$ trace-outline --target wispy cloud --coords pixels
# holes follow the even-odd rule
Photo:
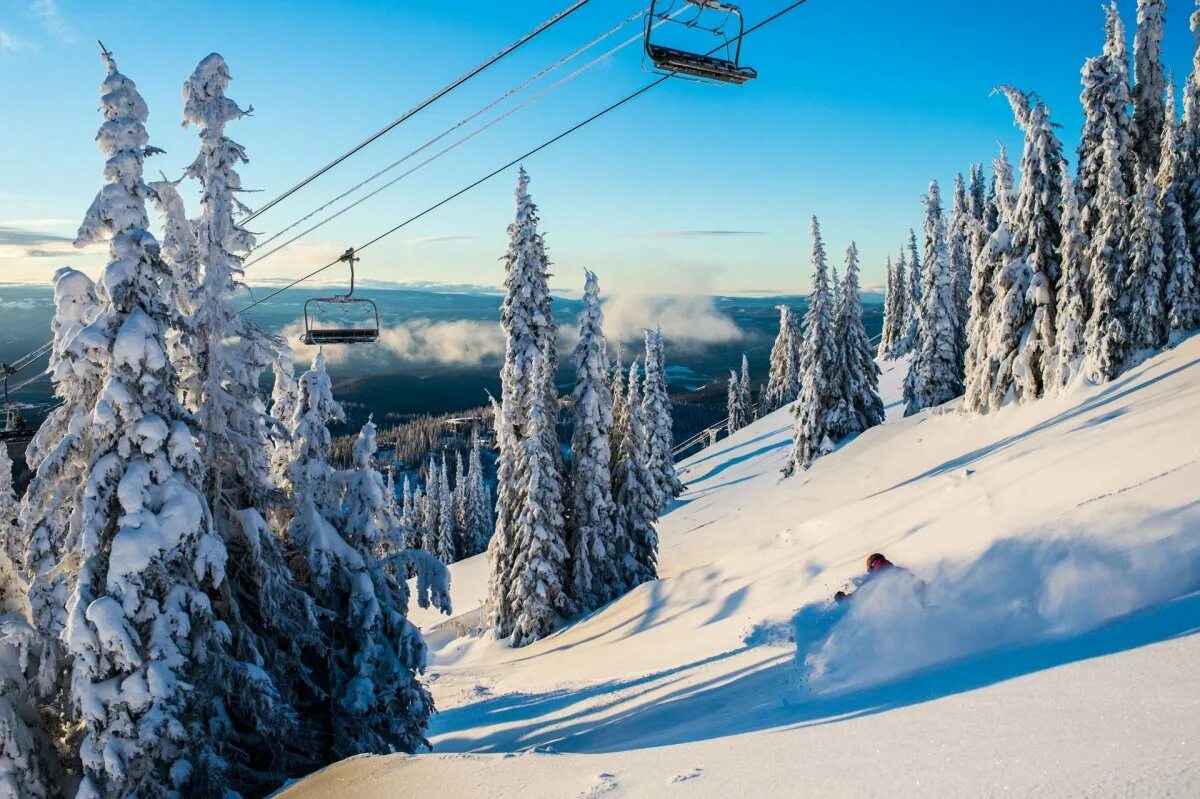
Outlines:
[[[50,33],[66,42],[74,42],[76,38],[66,24],[59,8],[57,0],[32,0],[29,7],[31,12],[39,19],[43,27]]]
[[[79,252],[73,247],[73,237],[42,232],[18,226],[0,225],[0,259],[43,258],[61,257]]]
[[[628,234],[628,238],[651,239],[681,239],[715,237],[756,236],[768,235],[765,231],[734,230],[676,230],[674,231],[656,231]]]
[[[437,243],[475,239],[475,236],[463,235],[431,235],[427,236],[419,237],[404,240],[403,244],[408,246],[432,243]]]
[[[79,219],[59,218],[30,218],[28,219],[13,219],[0,221],[0,228],[6,227],[19,228],[68,228],[73,227],[78,224]]]
[[[0,53],[17,53],[25,48],[24,43],[6,31],[0,29]]]

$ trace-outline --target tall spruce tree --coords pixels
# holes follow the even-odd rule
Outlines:
[[[893,281],[896,291],[895,318],[895,329],[892,337],[894,345],[886,356],[895,359],[908,354],[908,343],[906,339],[909,315],[909,282],[907,266],[907,258],[902,247],[897,258]]]
[[[674,442],[673,437],[672,406],[667,387],[665,368],[665,347],[661,331],[646,330],[646,352],[643,409],[644,422],[648,427],[647,465],[654,483],[660,514],[684,489],[676,474],[673,455]]]
[[[921,299],[917,314],[917,336],[913,348],[913,358],[904,384],[905,416],[942,404],[960,395],[964,389],[958,364],[957,315],[946,230],[946,222],[937,181],[931,181],[925,198],[924,247],[924,267],[921,273],[922,279]]]
[[[793,446],[784,475],[794,474],[797,469],[807,469],[816,458],[832,449],[833,443],[829,435],[830,412],[836,407],[841,387],[830,385],[830,378],[836,372],[837,346],[834,340],[834,322],[826,254],[818,221],[814,215],[811,227],[813,240],[812,251],[813,277],[808,309],[805,316],[802,350],[805,356],[801,392],[793,408]]]
[[[447,565],[455,561],[457,554],[457,540],[453,502],[453,494],[449,485],[447,459],[444,454],[434,469],[431,463],[430,481],[437,483],[436,504],[436,526],[430,526],[430,532],[434,545],[431,551],[440,562]]]
[[[779,305],[780,319],[778,333],[770,353],[768,382],[764,396],[760,396],[760,405],[763,412],[773,411],[794,401],[799,392],[800,378],[800,330],[795,315],[788,305]]]
[[[997,385],[993,386],[993,406],[1010,394],[1020,402],[1040,397],[1053,367],[1052,351],[1055,339],[1056,290],[1061,276],[1060,253],[1062,238],[1060,219],[1062,200],[1062,148],[1049,117],[1049,110],[1041,99],[1008,86],[1001,86],[997,90],[1005,95],[1026,138],[1020,167],[1021,177],[1013,219],[1013,247],[1017,256],[996,277],[998,315],[994,313],[990,346],[998,364]]]
[[[170,276],[148,224],[145,203],[151,192],[141,177],[148,139],[145,128],[148,108],[132,82],[119,72],[109,52],[102,53],[108,74],[101,86],[102,123],[97,139],[106,157],[106,183],[89,208],[76,239],[77,247],[108,239],[111,259],[98,286],[96,316],[68,345],[74,368],[97,376],[102,387],[91,408],[90,421],[77,455],[90,467],[73,503],[69,545],[60,563],[69,571],[64,642],[70,659],[69,700],[48,705],[71,712],[81,769],[79,796],[168,796],[222,783],[226,764],[214,750],[226,730],[214,697],[196,689],[207,666],[222,654],[223,636],[213,612],[213,600],[225,577],[226,550],[216,534],[202,488],[202,465],[188,416],[177,400],[177,377],[168,358],[165,337],[169,317],[161,286]]]
[[[511,646],[520,647],[536,641],[551,632],[559,619],[569,617],[575,610],[569,596],[569,551],[563,535],[563,502],[561,485],[553,473],[556,468],[553,454],[547,450],[545,429],[549,424],[549,417],[544,411],[546,391],[530,392],[529,430],[521,452],[523,484],[517,488],[521,492],[520,513],[511,532],[511,571],[503,577],[506,594],[503,610],[510,618],[500,617],[499,630],[510,624],[511,632],[506,636]],[[539,356],[532,362],[531,385],[544,385],[542,373],[547,367],[547,359]]]
[[[620,595],[623,588],[615,542],[611,436],[613,425],[613,401],[608,380],[608,363],[598,280],[589,270],[585,275],[582,312],[579,317],[580,338],[574,349],[575,386],[572,398],[575,420],[571,444],[571,467],[569,485],[569,520],[568,539],[571,555],[571,596],[580,611],[591,610]]]
[[[658,539],[654,524],[658,517],[658,508],[652,480],[645,457],[645,421],[641,407],[637,363],[636,358],[629,369],[627,400],[628,419],[618,446],[619,460],[613,474],[615,511],[614,518],[614,532],[617,556],[621,559],[620,575],[627,590],[657,577],[657,561]]]
[[[466,546],[465,556],[470,557],[485,551],[492,534],[492,511],[483,471],[479,438],[476,433],[472,438],[472,444],[468,460],[465,511],[464,539]]]
[[[538,476],[541,491],[562,496],[561,459],[556,429],[558,403],[554,377],[557,370],[557,329],[551,313],[551,299],[548,287],[548,263],[543,239],[538,230],[538,211],[528,192],[529,177],[522,167],[518,175],[516,191],[516,218],[508,228],[509,244],[504,258],[506,295],[501,307],[501,326],[506,338],[505,362],[501,370],[502,393],[497,420],[497,434],[500,451],[497,467],[498,485],[496,531],[489,548],[491,575],[486,614],[497,637],[511,637],[517,615],[509,593],[517,550],[518,521],[527,511],[522,504],[528,476],[526,472],[526,440],[532,425],[528,414],[536,394],[540,394],[538,405],[544,418],[539,428],[544,437],[540,449],[549,456],[554,468],[542,469]],[[562,514],[546,512],[539,517],[539,524],[562,525]],[[562,526],[547,531],[556,540],[565,537]],[[535,384],[533,362],[544,361]]]
[[[1123,297],[1128,277],[1127,258],[1124,247],[1130,232],[1126,185],[1122,169],[1117,125],[1111,122],[1106,129],[1103,141],[1103,169],[1096,203],[1100,213],[1090,245],[1090,278],[1092,309],[1085,330],[1085,375],[1094,382],[1104,382],[1115,378],[1123,368],[1129,354],[1131,339]]]
[[[920,335],[918,317],[921,304],[921,294],[923,283],[923,271],[914,229],[910,229],[908,247],[908,295],[906,299],[906,321],[904,337],[904,349],[906,353],[915,352]]]
[[[362,429],[353,449],[353,468],[344,477],[344,523],[330,549],[331,566],[324,596],[335,601],[325,606],[332,613],[329,666],[334,738],[333,757],[340,758],[366,752],[382,754],[400,751],[411,753],[429,746],[424,734],[434,708],[431,694],[418,678],[425,668],[426,648],[420,632],[407,618],[409,595],[406,581],[385,569],[377,556],[390,528],[384,482],[376,464],[377,442],[375,425],[369,421]],[[437,570],[438,581],[445,581],[445,570]]]
[[[859,282],[859,258],[856,245],[852,242],[846,253],[846,269],[835,319],[844,384],[841,393],[846,403],[847,414],[844,428],[845,434],[855,434],[884,422],[884,406],[878,391],[879,368],[874,359],[864,325]]]
[[[1090,301],[1088,241],[1082,230],[1078,194],[1063,162],[1063,207],[1060,222],[1062,232],[1061,263],[1062,274],[1059,285],[1056,315],[1056,337],[1054,349],[1054,371],[1047,379],[1047,389],[1066,387],[1080,373],[1085,349],[1084,332],[1090,312]]]
[[[1131,199],[1130,233],[1127,248],[1128,270],[1127,286],[1128,306],[1128,321],[1132,349],[1137,350],[1157,349],[1167,342],[1167,311],[1165,306],[1166,264],[1162,231],[1162,221],[1158,199],[1159,190],[1154,181],[1152,172],[1148,169],[1142,177],[1137,193]]]
[[[997,297],[996,282],[999,272],[1009,267],[1013,250],[1013,222],[1016,200],[1013,194],[1013,172],[1005,150],[1002,146],[998,157],[993,163],[992,192],[986,210],[986,227],[991,231],[984,246],[974,264],[967,349],[963,408],[970,412],[985,412],[992,407],[992,398],[1000,363],[992,343],[993,313]]]
[[[1166,80],[1162,58],[1162,41],[1166,4],[1165,0],[1137,0],[1137,24],[1134,43],[1133,129],[1134,133],[1133,148],[1140,170],[1158,170],[1162,155],[1164,123],[1166,119],[1164,100]]]
[[[1187,198],[1189,181],[1187,173],[1190,165],[1185,124],[1177,119],[1172,80],[1168,84],[1163,137],[1163,155],[1157,178],[1161,211],[1167,276],[1165,294],[1168,328],[1173,332],[1190,330],[1200,325],[1200,286],[1187,232],[1187,219],[1183,198]]]
[[[967,185],[960,172],[956,177],[951,219],[948,230],[949,239],[948,246],[952,290],[955,307],[955,338],[960,373],[964,373],[968,316],[971,290],[972,250],[971,239],[975,227],[979,225],[971,211]]]
[[[242,185],[236,167],[247,160],[243,147],[224,135],[226,124],[246,114],[226,93],[231,75],[221,55],[211,54],[201,61],[183,87],[185,123],[197,127],[201,150],[186,172],[202,185],[201,215],[195,226],[194,261],[203,267],[203,275],[190,298],[186,362],[192,374],[187,397],[195,409],[199,447],[204,466],[204,489],[216,528],[231,556],[231,568],[214,610],[229,629],[229,656],[218,660],[205,676],[215,686],[227,690],[223,705],[230,716],[231,784],[249,793],[267,790],[294,769],[309,766],[302,747],[279,746],[295,740],[298,714],[290,687],[304,681],[298,670],[302,645],[312,640],[314,613],[309,597],[294,584],[279,539],[271,531],[262,513],[276,501],[270,463],[271,447],[259,394],[260,376],[276,357],[267,347],[275,343],[231,306],[242,270],[242,253],[253,247],[254,237],[235,220],[245,209],[235,198]],[[177,266],[176,274],[188,276],[188,265]]]

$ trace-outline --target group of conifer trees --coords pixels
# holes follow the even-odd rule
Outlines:
[[[1025,137],[1018,184],[1003,148],[994,163],[991,185],[985,195],[982,168],[971,167],[969,182],[958,176],[950,219],[943,213],[936,181],[927,193],[923,261],[912,245],[910,259],[889,267],[881,357],[912,356],[904,394],[909,414],[962,396],[965,411],[985,414],[1011,402],[1025,402],[1083,381],[1109,382],[1175,337],[1200,325],[1200,43],[1184,86],[1182,115],[1160,56],[1166,9],[1164,0],[1138,0],[1132,72],[1125,29],[1115,2],[1105,9],[1105,41],[1102,53],[1085,61],[1082,72],[1084,124],[1073,178],[1046,104],[1036,95],[1000,86]],[[1200,32],[1199,11],[1191,17],[1192,32]]]
[[[407,475],[403,482],[400,518],[403,526],[411,530],[413,537],[408,546],[427,550],[435,555],[442,563],[449,564],[481,553],[485,550],[493,532],[492,500],[484,478],[479,439],[477,433],[473,438],[466,468],[460,451],[455,453],[455,467],[451,484],[447,453],[439,457],[431,455],[425,469],[424,487],[413,488]],[[389,486],[394,497],[395,492],[389,475]]]
[[[256,327],[231,304],[254,236],[239,225],[239,169],[247,154],[224,130],[247,113],[225,94],[231,75],[221,55],[206,56],[184,84],[184,121],[199,133],[199,153],[184,173],[200,190],[200,215],[189,220],[178,181],[145,182],[144,160],[160,152],[149,145],[146,102],[106,51],[98,143],[105,156],[104,184],[85,216],[75,244],[108,242],[110,260],[98,281],[67,267],[55,276],[50,372],[60,401],[27,449],[33,480],[19,501],[11,490],[11,461],[0,449],[0,795],[27,797],[157,797],[265,795],[286,781],[353,754],[421,749],[433,701],[418,676],[425,666],[425,644],[408,618],[408,576],[419,575],[420,601],[449,612],[445,567],[425,552],[406,548],[411,536],[375,463],[375,427],[362,428],[348,470],[329,466],[329,422],[342,417],[320,354],[297,380],[287,344]],[[277,377],[269,404],[259,397],[259,379],[269,367]],[[160,240],[150,231],[150,201],[166,221]]]
[[[572,354],[576,381],[570,399],[575,420],[569,453],[565,456],[555,433],[560,402],[556,385],[558,329],[553,317],[548,281],[550,266],[525,170],[520,170],[516,192],[516,218],[510,226],[501,322],[506,338],[501,399],[495,403],[498,442],[496,528],[488,548],[490,575],[485,622],[497,637],[519,647],[544,637],[562,620],[596,608],[655,576],[658,545],[654,522],[682,487],[674,471],[671,411],[664,368],[664,343],[660,331],[646,331],[644,367],[640,370],[636,358],[626,374],[618,356],[610,363],[608,342],[604,334],[598,279],[586,272],[578,341]]]

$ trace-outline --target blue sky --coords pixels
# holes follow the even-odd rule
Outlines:
[[[1020,139],[1004,99],[988,95],[999,82],[1037,91],[1048,101],[1070,153],[1080,130],[1078,69],[1101,48],[1103,13],[1097,0],[934,0],[905,4],[879,0],[814,0],[745,41],[742,61],[757,67],[761,78],[743,87],[710,87],[674,79],[527,162],[556,271],[555,287],[578,289],[584,266],[597,270],[606,291],[801,292],[809,287],[809,216],[821,217],[830,254],[839,260],[851,238],[860,245],[867,284],[882,282],[882,262],[921,220],[919,199],[931,177],[948,183],[972,161],[990,161],[1000,140],[1019,158]],[[144,0],[101,4],[75,0],[0,0],[0,100],[7,111],[0,132],[0,281],[43,281],[66,262],[93,272],[103,266],[103,252],[64,253],[64,245],[101,182],[102,158],[95,146],[97,87],[103,76],[94,41],[101,38],[149,102],[151,141],[169,152],[148,162],[148,172],[177,177],[196,151],[195,131],[181,128],[180,86],[198,61],[213,50],[224,55],[234,74],[230,95],[256,112],[226,131],[246,146],[252,160],[242,171],[250,206],[272,196],[566,5],[568,0],[424,2],[247,2]],[[288,277],[384,230],[650,80],[635,45],[319,231],[304,245],[271,257],[252,271],[257,279]],[[638,0],[593,0],[588,6],[514,56],[400,128],[252,225],[268,235],[445,129],[527,77],[638,10]],[[515,175],[503,175],[370,249],[361,269],[374,279],[497,285]],[[1191,64],[1190,6],[1177,0],[1169,14],[1165,57],[1181,83]],[[786,0],[742,0],[748,24],[775,12]],[[595,54],[636,34],[634,23],[604,43]],[[1131,26],[1135,2],[1124,0],[1121,8]],[[196,188],[184,185],[194,209]],[[54,253],[31,259],[31,248]]]

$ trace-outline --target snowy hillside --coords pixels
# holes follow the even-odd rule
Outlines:
[[[483,557],[454,565],[455,620],[419,614],[433,651],[429,678],[440,712],[430,729],[433,755],[353,758],[283,791],[289,799],[342,796],[489,796],[1198,795],[1200,779],[1200,599],[1200,337],[1195,336],[1109,384],[980,417],[935,411],[898,419],[899,367],[892,366],[882,382],[890,423],[863,434],[794,479],[781,481],[791,419],[782,410],[687,460],[680,471],[689,489],[661,521],[660,578],[565,629],[521,650],[460,634],[472,626],[487,579]],[[926,582],[922,588],[898,574],[869,583],[836,617],[829,596],[862,571],[866,554],[879,550]]]

